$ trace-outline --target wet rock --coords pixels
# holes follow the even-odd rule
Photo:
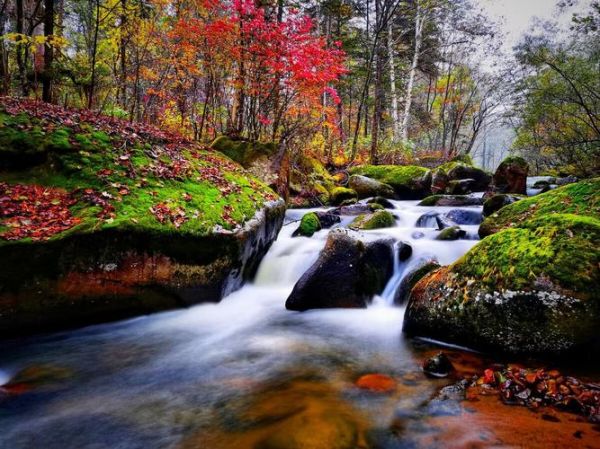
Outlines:
[[[444,215],[434,211],[430,211],[422,215],[417,221],[415,226],[418,228],[435,228],[439,230],[449,227],[453,226],[455,224],[448,220]]]
[[[305,214],[302,218],[299,226],[292,235],[292,237],[302,236],[307,237],[311,237],[322,228],[321,223],[319,217],[315,212]]]
[[[345,201],[357,202],[356,201],[358,197],[356,192],[352,189],[347,188],[343,187],[334,187],[330,192],[330,200],[331,204],[336,205],[341,205]]]
[[[286,308],[299,311],[318,308],[358,308],[365,307],[367,303],[374,295],[382,292],[387,282],[393,274],[394,241],[390,239],[384,239],[365,243],[341,231],[334,231],[330,233],[326,244],[318,259],[297,282],[286,302]]]
[[[407,243],[403,242],[399,242],[398,245],[398,259],[401,263],[407,260],[412,256],[413,250],[412,246]]]
[[[379,204],[385,208],[388,209],[395,209],[395,207],[392,202],[385,198],[383,197],[377,196],[373,198],[372,198],[367,201],[367,204]]]
[[[454,240],[463,239],[467,236],[467,232],[463,229],[462,229],[457,226],[451,226],[451,227],[443,229],[437,236],[435,239],[438,240]]]
[[[526,161],[520,157],[508,157],[500,164],[495,173],[493,179],[493,186],[492,190],[497,193],[520,194],[525,195],[526,193],[527,179],[529,167]]]
[[[565,354],[579,349],[598,352],[597,330],[600,325],[600,275],[597,244],[600,239],[600,223],[596,218],[571,215],[551,214],[543,218],[526,221],[485,238],[451,266],[434,271],[419,281],[411,291],[404,321],[404,330],[407,334],[429,337],[478,349],[518,354]]]
[[[477,197],[466,195],[434,195],[426,198],[417,205],[422,206],[479,206],[483,205],[483,199]]]
[[[576,183],[580,180],[578,178],[572,175],[569,175],[569,176],[561,178],[556,179],[556,184],[559,186],[563,186],[569,184]]]
[[[378,393],[386,393],[393,392],[396,388],[397,384],[395,380],[389,376],[381,374],[367,374],[360,377],[355,383],[357,387],[363,389]]]
[[[395,218],[391,213],[385,210],[379,210],[371,214],[358,215],[349,226],[351,229],[360,230],[371,230],[392,227],[395,225]]]
[[[255,445],[254,449],[355,449],[359,438],[359,433],[356,424],[341,414],[331,411],[327,413],[316,413],[309,411],[301,413],[286,420],[269,435]]]
[[[468,178],[466,179],[462,179],[450,181],[447,188],[447,192],[452,195],[465,195],[471,193],[475,190],[475,186],[476,184],[474,179]]]
[[[462,380],[454,384],[442,388],[440,391],[428,404],[427,409],[427,414],[434,416],[457,416],[464,412],[461,403],[466,398],[466,390],[469,385],[468,380]]]
[[[486,217],[491,215],[498,211],[505,206],[509,205],[524,198],[524,196],[513,195],[503,194],[498,194],[490,197],[484,202],[483,211],[483,216]]]
[[[348,186],[356,192],[359,199],[367,198],[376,196],[380,196],[388,198],[394,198],[395,194],[394,189],[389,185],[371,178],[360,175],[350,175]]]
[[[423,372],[430,377],[441,378],[449,376],[454,370],[454,368],[450,360],[447,355],[441,352],[426,360],[423,364]]]
[[[315,212],[323,229],[327,229],[341,222],[340,216],[332,212]]]
[[[357,203],[352,205],[342,206],[335,209],[331,212],[338,215],[347,216],[356,216],[364,214],[369,214],[373,212],[378,209],[374,209],[372,204],[367,204]]]
[[[425,235],[424,233],[419,231],[416,231],[411,234],[411,237],[416,240],[421,239],[425,237]]]
[[[434,270],[441,268],[438,262],[434,260],[424,260],[420,263],[419,263],[405,275],[395,293],[394,300],[394,304],[398,305],[402,305],[407,301],[411,291],[418,281]]]
[[[482,221],[482,214],[478,210],[466,209],[454,209],[444,214],[445,218],[449,220],[453,223],[460,225],[479,225]]]

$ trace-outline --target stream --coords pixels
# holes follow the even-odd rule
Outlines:
[[[447,212],[453,209],[482,210],[474,207],[418,207],[416,201],[394,201],[397,226],[367,233],[397,238],[413,246],[413,257],[398,265],[384,292],[367,309],[317,310],[300,313],[287,311],[284,304],[296,281],[317,258],[330,230],[321,230],[311,238],[291,238],[299,218],[308,210],[290,210],[278,238],[264,258],[254,281],[220,302],[75,330],[0,343],[0,386],[21,371],[35,379],[33,387],[17,395],[0,396],[0,448],[13,449],[197,448],[208,449],[311,449],[325,446],[296,445],[293,434],[313,431],[316,439],[332,431],[329,418],[339,416],[360,436],[352,447],[389,449],[410,448],[548,447],[600,447],[599,429],[575,416],[552,411],[552,420],[524,408],[503,406],[496,396],[461,402],[432,400],[440,389],[454,381],[448,379],[432,380],[422,375],[421,362],[441,349],[436,342],[405,338],[401,333],[404,307],[393,307],[393,296],[404,274],[421,260],[435,258],[441,264],[452,263],[477,243],[477,225],[460,226],[468,232],[467,239],[448,242],[433,240],[439,231],[433,228],[414,228],[418,218],[428,211]],[[495,360],[462,348],[444,347],[456,368],[458,378],[479,373]],[[398,386],[390,394],[378,394],[355,387],[356,378],[366,373],[381,373],[394,378]],[[289,437],[288,443],[278,445],[267,437],[282,432]],[[348,224],[354,217],[343,217],[342,225]]]

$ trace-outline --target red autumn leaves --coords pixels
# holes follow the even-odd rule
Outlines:
[[[34,240],[46,240],[56,234],[72,227],[80,222],[79,218],[73,217],[69,209],[76,201],[70,194],[60,189],[31,185],[9,185],[5,183],[0,183],[0,214],[1,224],[4,229],[0,230],[0,238],[8,240],[16,240],[26,238]]]

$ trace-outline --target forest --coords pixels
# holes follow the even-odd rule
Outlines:
[[[257,449],[600,448],[600,45],[600,0],[13,0],[0,0],[0,427],[0,447],[15,449]]]

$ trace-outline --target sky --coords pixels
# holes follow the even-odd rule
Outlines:
[[[519,40],[522,35],[529,30],[534,21],[535,16],[541,19],[551,19],[557,15],[556,0],[478,0],[477,2],[492,19],[501,21],[502,25],[502,29],[506,35],[506,39],[504,43],[504,48],[509,51]],[[587,10],[586,6],[590,4],[590,0],[581,0],[579,5],[561,16],[559,21],[566,24],[571,18],[573,12],[582,11]]]

